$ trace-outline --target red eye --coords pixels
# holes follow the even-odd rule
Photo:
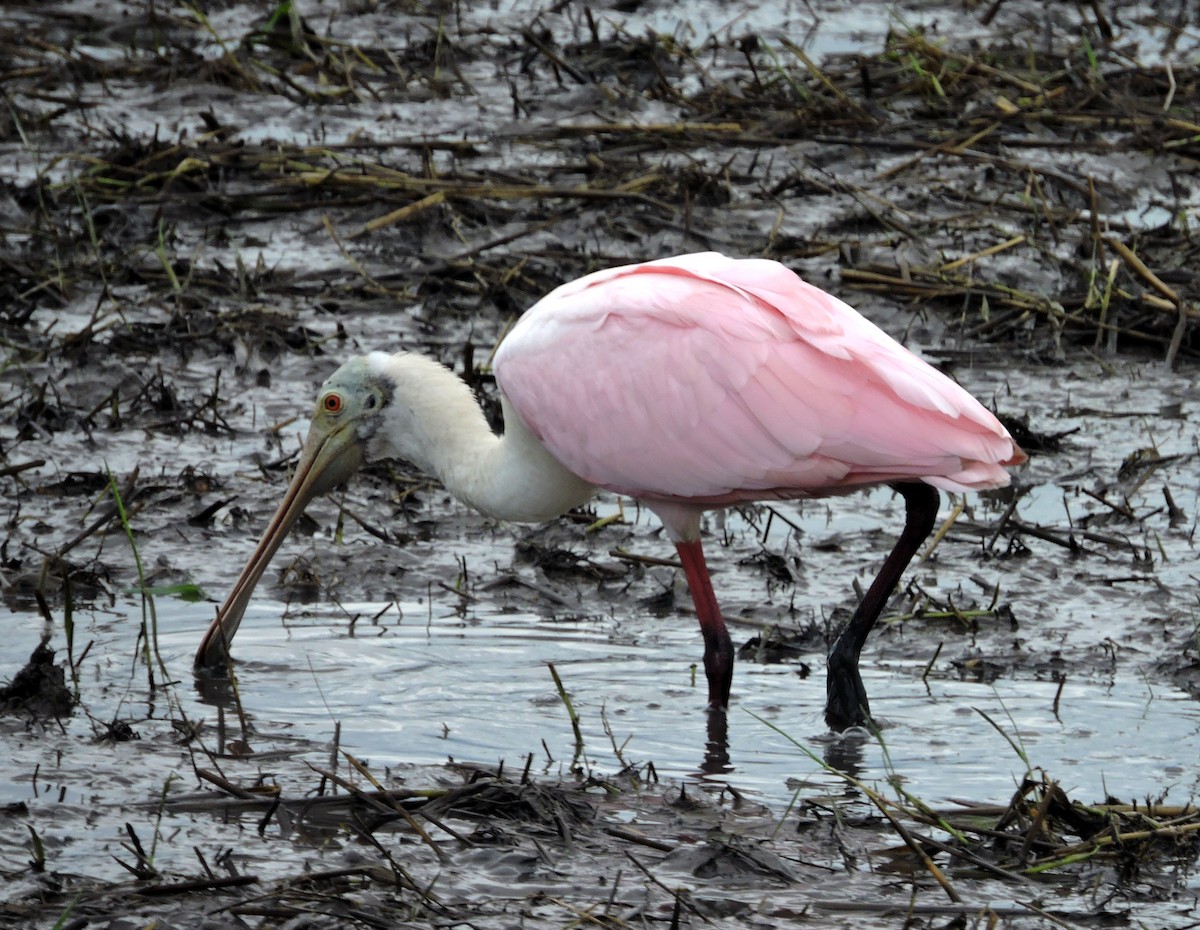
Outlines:
[[[330,393],[324,397],[322,402],[324,410],[329,413],[336,414],[341,412],[343,408],[343,400],[340,394],[334,393]]]

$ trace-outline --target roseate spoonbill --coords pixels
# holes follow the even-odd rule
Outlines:
[[[841,495],[867,485],[890,483],[906,500],[906,526],[829,655],[826,720],[836,730],[868,721],[869,705],[857,666],[863,643],[916,549],[932,528],[939,504],[937,489],[961,491],[1002,487],[1025,455],[994,416],[957,384],[908,351],[851,308],[774,261],[698,253],[603,270],[554,289],[523,315],[496,351],[493,365],[506,423],[502,437],[493,434],[467,386],[447,368],[421,355],[374,353],[348,361],[324,383],[293,479],[261,540],[198,648],[196,667],[221,666],[256,584],[290,528],[311,499],[345,481],[365,460],[403,458],[439,479],[456,497],[485,514],[509,521],[542,522],[588,501],[600,487],[635,498],[657,515],[676,547],[692,595],[703,638],[710,708],[722,710],[729,701],[734,651],[710,581],[701,546],[701,516],[706,510],[746,502]]]

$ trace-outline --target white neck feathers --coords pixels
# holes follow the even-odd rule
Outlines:
[[[496,437],[466,384],[443,365],[418,354],[369,355],[372,370],[394,383],[394,393],[385,411],[385,422],[368,447],[368,459],[395,457],[405,459],[440,480],[455,497],[487,515],[514,522],[542,522],[588,501],[596,488],[563,467],[525,427],[516,413],[504,398],[505,433]]]

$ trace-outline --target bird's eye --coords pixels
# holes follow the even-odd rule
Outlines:
[[[337,393],[329,393],[323,398],[322,403],[323,408],[327,413],[336,414],[342,411],[344,404],[342,396]]]
[[[378,406],[378,397],[374,394],[368,394],[364,402],[365,409],[372,410]]]

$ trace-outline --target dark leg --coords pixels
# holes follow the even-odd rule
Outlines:
[[[826,723],[831,729],[838,731],[868,723],[870,716],[868,700],[858,667],[860,653],[869,633],[915,552],[933,528],[939,505],[939,497],[936,489],[924,483],[899,483],[893,486],[906,500],[906,522],[903,532],[847,625],[831,648],[828,657]]]
[[[704,663],[709,691],[709,708],[723,711],[728,704],[731,687],[734,658],[733,646],[718,606],[706,565],[700,541],[676,542],[676,547],[687,578],[705,644]]]

